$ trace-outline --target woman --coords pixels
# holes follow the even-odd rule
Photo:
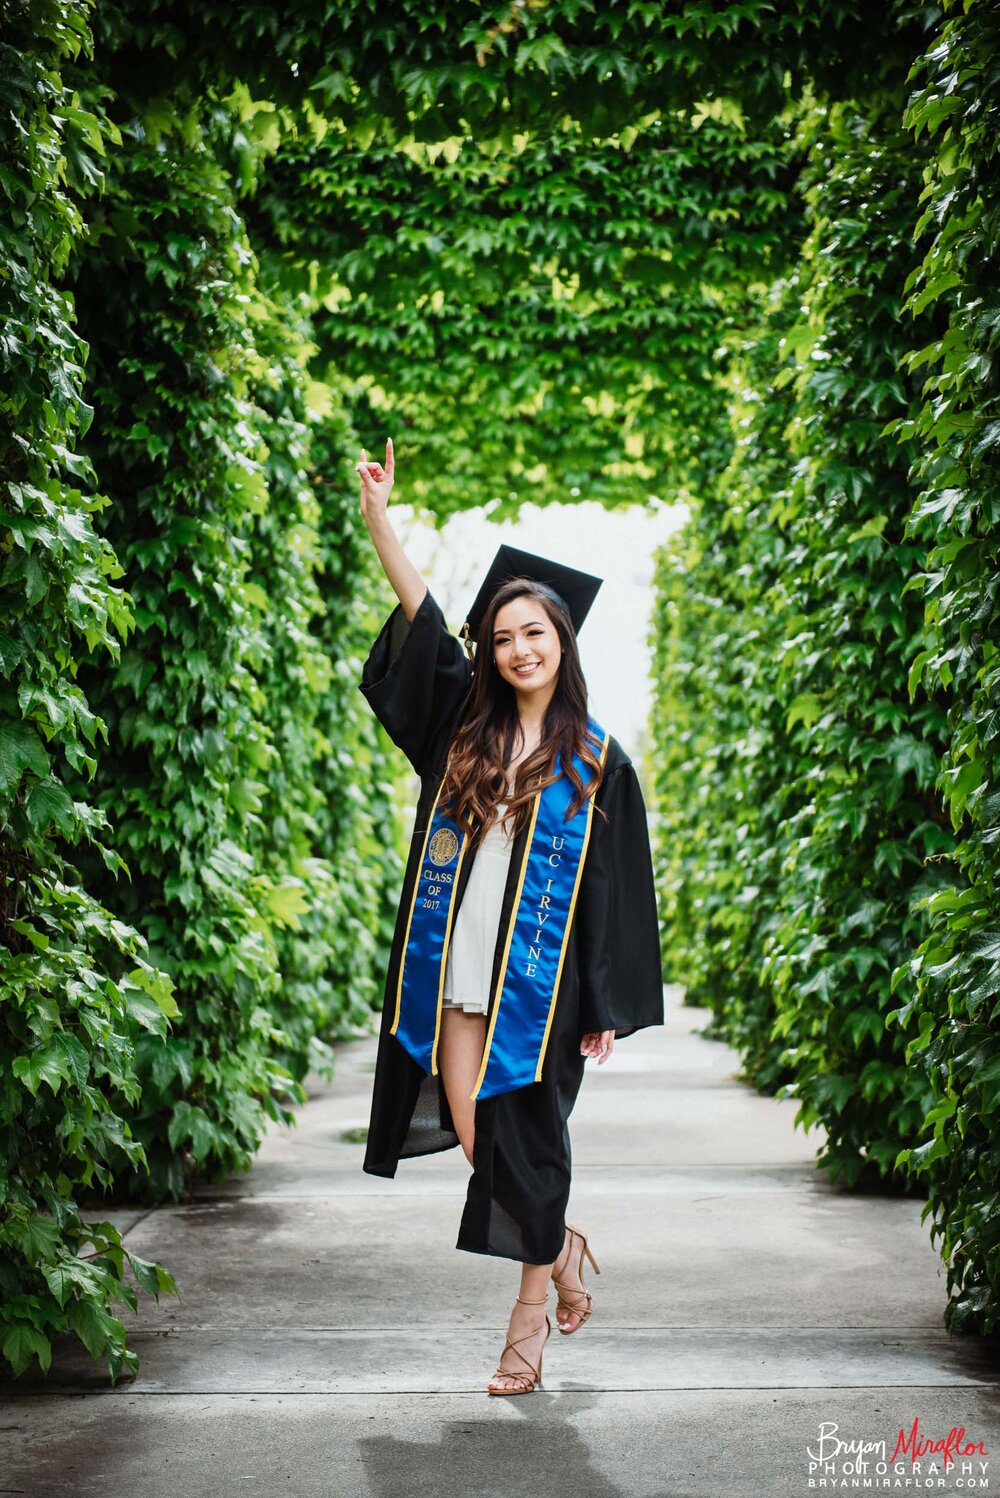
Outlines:
[[[425,581],[404,553],[386,512],[395,465],[390,438],[384,466],[360,456],[361,513],[399,603],[384,625],[363,668],[360,688],[388,733],[417,770],[421,786],[389,962],[364,1170],[393,1177],[399,1160],[460,1145],[473,1169],[456,1247],[520,1261],[521,1277],[504,1349],[488,1393],[517,1395],[537,1388],[551,1321],[543,1312],[550,1276],[558,1291],[557,1318],[562,1334],[571,1335],[588,1321],[593,1303],[581,1274],[585,1252],[597,1272],[584,1235],[564,1221],[571,1179],[568,1122],[588,1058],[607,1061],[617,1039],[664,1020],[656,905],[645,811],[633,765],[619,743],[589,716],[573,621],[564,600],[540,575],[570,576],[538,557],[533,573],[490,587],[477,629],[474,663],[449,629]]]

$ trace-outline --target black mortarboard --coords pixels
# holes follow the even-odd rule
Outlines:
[[[599,578],[540,556],[501,544],[482,584],[460,633],[468,648],[469,642],[474,642],[493,596],[504,581],[516,577],[525,577],[548,585],[564,603],[572,621],[574,630],[578,633],[603,581]]]

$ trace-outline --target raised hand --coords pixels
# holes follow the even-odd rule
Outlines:
[[[404,551],[387,512],[387,501],[394,482],[394,456],[391,438],[386,441],[386,466],[366,459],[365,450],[361,448],[361,459],[356,466],[361,482],[360,510],[387,577],[400,601],[407,620],[412,621],[428,590],[427,583]]]
[[[394,457],[391,437],[386,442],[386,463],[384,468],[377,460],[367,461],[365,450],[361,448],[361,461],[355,466],[361,480],[360,511],[366,522],[386,516],[388,498],[394,482]]]

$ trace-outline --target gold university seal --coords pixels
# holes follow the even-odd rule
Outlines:
[[[440,828],[429,841],[428,853],[431,861],[436,865],[445,865],[451,862],[457,853],[459,845],[458,839],[454,832],[447,828]]]

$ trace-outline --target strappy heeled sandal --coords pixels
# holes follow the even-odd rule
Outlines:
[[[527,1365],[530,1370],[530,1374],[505,1369],[498,1365],[493,1377],[521,1380],[525,1386],[510,1388],[487,1388],[487,1392],[492,1395],[516,1395],[534,1392],[541,1384],[542,1353],[551,1331],[551,1321],[546,1313],[546,1335],[539,1353],[537,1370],[524,1355],[517,1351],[517,1344],[537,1335],[538,1327],[521,1337],[512,1340],[508,1337],[502,1353],[500,1363],[509,1350],[513,1350]],[[525,1300],[518,1295],[514,1298],[523,1304],[544,1304],[548,1298],[548,1293],[541,1301]]]
[[[561,1335],[571,1335],[585,1325],[592,1313],[593,1305],[591,1293],[587,1289],[580,1290],[563,1283],[553,1275],[553,1282],[559,1292],[556,1311],[557,1323],[560,1309],[577,1316],[579,1320],[575,1326],[567,1328],[560,1325],[559,1330]],[[566,1223],[567,1230],[571,1236],[564,1269],[568,1267],[573,1247],[573,1239],[578,1236],[581,1240],[581,1248],[577,1272],[582,1284],[582,1265],[585,1254],[597,1275],[601,1272],[589,1248],[586,1236],[574,1227]],[[566,1296],[581,1297],[585,1297],[586,1305],[572,1303]]]

